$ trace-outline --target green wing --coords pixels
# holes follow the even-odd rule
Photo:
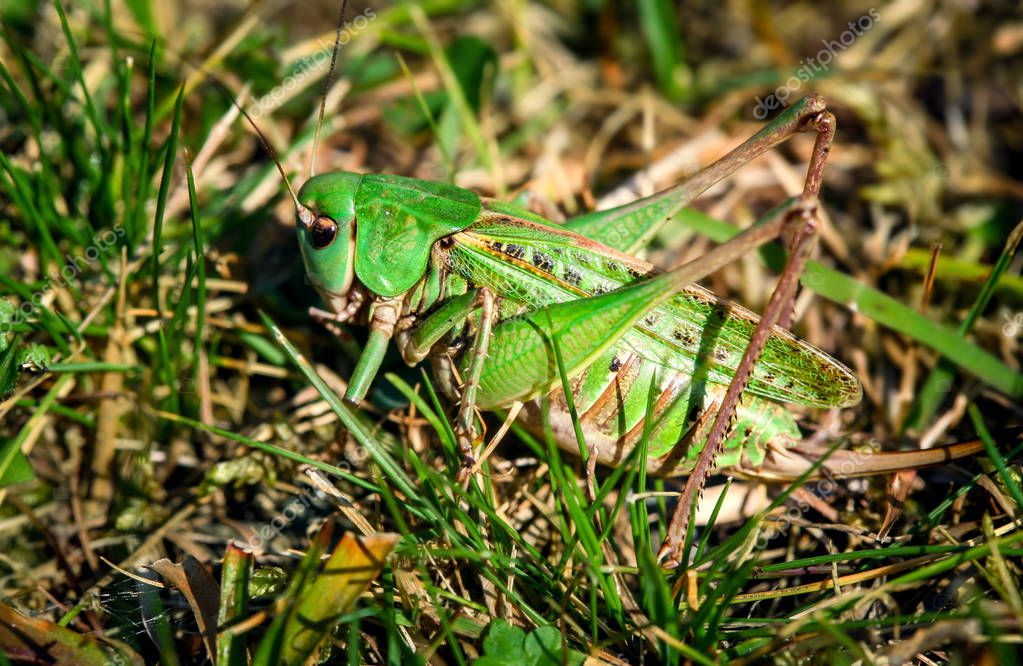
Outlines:
[[[505,300],[503,316],[544,307],[554,303],[605,293],[628,283],[660,272],[650,265],[572,233],[507,215],[486,213],[469,230],[455,236],[455,244],[450,255],[449,268],[473,284],[489,286]],[[691,285],[661,308],[654,311],[623,337],[622,344],[640,356],[664,367],[694,375],[703,373],[709,381],[727,385],[740,361],[759,319],[752,312],[718,297],[698,285]],[[849,369],[823,352],[781,328],[776,328],[766,345],[747,390],[756,395],[784,402],[821,407],[841,407],[859,402],[861,387]]]

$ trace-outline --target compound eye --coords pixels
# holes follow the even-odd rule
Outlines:
[[[334,220],[326,216],[321,215],[317,217],[309,228],[312,245],[317,249],[325,249],[333,243],[338,234],[338,225]]]

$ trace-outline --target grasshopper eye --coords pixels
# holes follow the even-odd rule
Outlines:
[[[313,246],[317,249],[324,249],[332,244],[337,237],[338,227],[337,223],[333,219],[322,215],[317,217],[309,228],[310,235]]]

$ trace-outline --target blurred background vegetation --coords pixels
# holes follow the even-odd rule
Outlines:
[[[846,484],[775,530],[770,518],[700,530],[697,565],[685,575],[662,573],[650,560],[665,520],[665,496],[635,500],[635,492],[679,489],[675,481],[646,481],[633,470],[601,474],[602,504],[586,510],[576,462],[517,432],[493,453],[485,479],[464,492],[453,481],[448,406],[434,397],[427,376],[391,357],[361,417],[375,444],[356,441],[260,314],[265,313],[339,394],[365,334],[348,328],[336,337],[306,316],[317,300],[294,241],[293,210],[271,156],[231,102],[248,110],[297,188],[305,176],[338,14],[337,3],[82,0],[62,6],[34,0],[6,0],[0,7],[0,320],[0,613],[15,632],[0,630],[0,644],[11,657],[79,663],[259,663],[302,663],[310,652],[281,647],[300,608],[322,620],[313,647],[329,663],[519,663],[905,660],[1009,663],[1021,636],[1020,533],[1012,519],[1023,501],[1006,426],[1020,424],[1023,281],[1015,251],[1023,205],[1023,16],[1015,2],[673,3],[667,0],[350,2],[316,168],[395,173],[454,183],[507,200],[522,195],[555,219],[662,189],[723,155],[777,114],[776,101],[823,93],[838,118],[838,137],[824,177],[825,222],[816,258],[835,273],[809,280],[797,304],[795,331],[852,366],[866,389],[863,404],[840,414],[801,411],[807,434],[898,449],[987,436],[999,448],[981,460],[923,473],[915,480],[887,544],[873,539],[887,511],[885,478]],[[716,187],[654,240],[646,258],[662,265],[697,256],[722,239],[718,218],[742,227],[800,188],[812,137],[799,137]],[[357,604],[309,610],[308,599],[346,597],[316,566],[343,531],[401,533],[393,556]],[[705,281],[716,292],[759,310],[775,274],[752,255]],[[151,562],[187,558],[205,565],[188,586]]]

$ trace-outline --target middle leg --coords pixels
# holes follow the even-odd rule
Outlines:
[[[486,288],[480,288],[478,293],[480,317],[478,326],[472,347],[468,350],[470,357],[468,371],[463,379],[463,384],[455,427],[456,439],[461,457],[461,464],[457,477],[458,482],[463,483],[468,479],[475,464],[475,449],[474,426],[479,385],[492,335],[494,325],[497,314],[496,299],[492,291]]]

